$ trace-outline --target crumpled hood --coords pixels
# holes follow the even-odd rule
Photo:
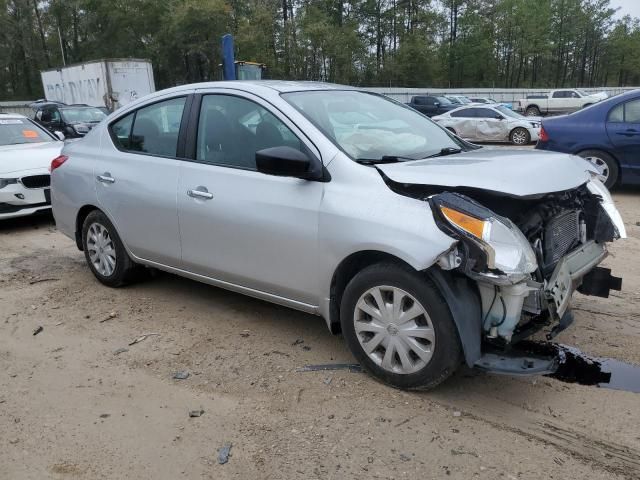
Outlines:
[[[4,175],[23,171],[44,168],[48,168],[52,160],[59,155],[64,143],[57,141],[53,142],[0,146],[0,175]]]
[[[514,196],[527,196],[561,191],[576,188],[590,179],[589,171],[595,170],[586,160],[572,155],[550,152],[513,150],[509,149],[484,147],[473,151],[421,160],[398,163],[376,165],[378,169],[391,180],[398,183],[453,187],[467,187],[502,193]]]

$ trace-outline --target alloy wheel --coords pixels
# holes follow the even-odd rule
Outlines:
[[[512,137],[512,142],[517,145],[525,145],[527,142],[527,135],[525,131],[523,130],[517,130],[513,132]]]
[[[430,318],[425,308],[411,295],[400,288],[388,286],[376,286],[368,290],[361,296],[356,304],[353,321],[356,335],[361,346],[370,359],[382,368],[390,372],[400,374],[408,374],[416,372],[425,367],[431,360],[435,345],[435,332]]]
[[[114,243],[106,227],[101,224],[96,222],[91,224],[87,232],[87,249],[89,258],[97,272],[104,277],[108,277],[112,275],[116,267],[116,252]]]

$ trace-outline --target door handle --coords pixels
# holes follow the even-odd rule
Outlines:
[[[190,190],[187,191],[187,195],[193,198],[206,200],[213,199],[213,194],[209,192],[205,189],[202,188],[204,187],[198,187],[198,189]]]
[[[619,131],[615,133],[618,135],[627,136],[631,136],[640,135],[640,131],[633,129],[628,129],[624,131]]]
[[[113,178],[109,172],[106,172],[101,175],[99,175],[96,177],[99,182],[104,183],[108,183],[112,184],[115,183],[115,179]]]

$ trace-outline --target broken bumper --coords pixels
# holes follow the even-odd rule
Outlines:
[[[605,245],[590,241],[568,254],[559,261],[545,288],[545,293],[549,301],[550,311],[557,321],[564,315],[568,308],[573,294],[580,284],[583,277],[599,264],[608,254]]]

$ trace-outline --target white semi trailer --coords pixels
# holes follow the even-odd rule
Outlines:
[[[40,72],[46,100],[61,102],[68,104],[85,104],[98,107],[106,107],[112,111],[154,91],[155,87],[153,72],[151,62],[143,59],[103,59]]]

